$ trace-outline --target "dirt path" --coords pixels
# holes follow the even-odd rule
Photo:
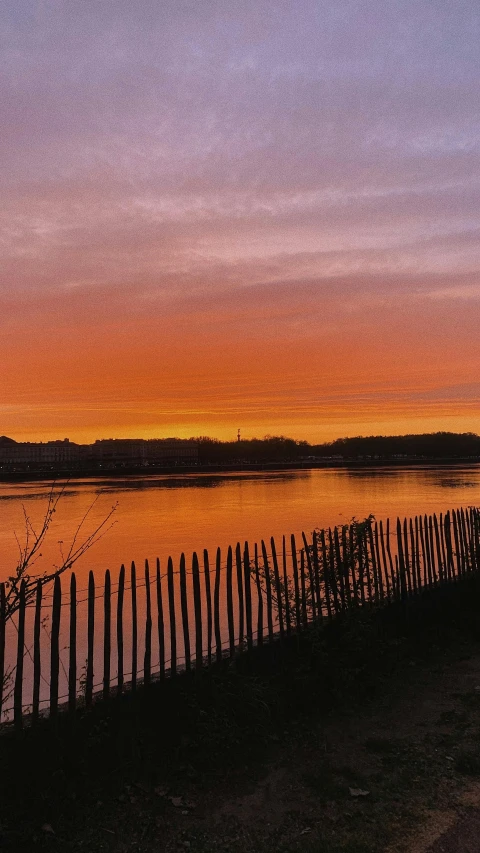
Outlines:
[[[361,710],[324,719],[306,719],[285,731],[282,738],[272,741],[269,762],[251,763],[230,772],[205,775],[193,766],[180,767],[176,783],[170,786],[128,785],[109,803],[95,802],[86,814],[83,806],[76,816],[40,827],[24,848],[11,839],[1,849],[46,849],[122,853],[173,853],[188,850],[192,853],[255,853],[303,851],[307,853],[444,853],[480,851],[480,646],[462,646],[447,654],[439,653],[432,662],[410,661],[382,684]]]
[[[296,731],[293,743],[283,745],[264,778],[246,790],[226,797],[207,817],[204,838],[210,837],[210,846],[189,849],[237,849],[248,853],[259,850],[382,851],[417,853],[480,850],[480,784],[471,784],[480,774],[480,653],[477,648],[471,655],[464,650],[452,658],[436,660],[435,666],[412,664],[397,675],[385,691],[358,714],[345,715]]]

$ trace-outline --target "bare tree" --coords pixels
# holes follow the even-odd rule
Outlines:
[[[43,586],[51,583],[55,577],[72,568],[77,561],[112,528],[115,523],[112,518],[117,508],[117,502],[113,505],[103,519],[88,532],[85,526],[100,496],[96,497],[87,509],[76,529],[68,547],[60,540],[60,562],[52,566],[50,570],[36,573],[35,568],[42,555],[42,549],[52,524],[59,503],[64,496],[68,480],[57,488],[54,482],[47,497],[47,505],[40,525],[35,527],[23,504],[24,528],[23,540],[15,533],[19,554],[17,565],[13,573],[6,582],[5,609],[5,618],[7,622],[16,613],[20,604],[20,590],[23,581],[27,606],[35,596],[38,580]]]

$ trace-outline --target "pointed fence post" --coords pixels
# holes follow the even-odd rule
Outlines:
[[[131,600],[132,622],[132,629],[131,670],[131,688],[132,692],[136,692],[137,681],[138,659],[138,628],[137,605],[136,571],[135,562],[132,561],[131,566]]]
[[[431,584],[431,575],[429,571],[429,563],[427,557],[427,550],[425,540],[425,535],[423,525],[423,520],[422,516],[419,516],[418,522],[423,565],[423,584],[424,588],[428,588]]]
[[[262,539],[261,544],[264,569],[264,574],[266,590],[266,598],[267,620],[269,642],[273,641],[274,634],[273,629],[273,616],[272,597],[271,584],[270,569],[266,547],[264,542]]]
[[[59,641],[61,610],[61,583],[59,575],[56,575],[54,581],[51,632],[51,663],[50,686],[50,717],[53,718],[58,714],[59,674],[60,655],[59,646]]]
[[[201,599],[200,584],[199,563],[197,553],[194,551],[192,559],[193,598],[194,602],[195,626],[195,666],[197,678],[201,674],[203,666],[203,649],[202,626],[202,616]]]
[[[255,542],[254,555],[255,579],[257,591],[257,645],[259,646],[263,645],[263,598],[261,586],[258,557],[258,546]]]
[[[270,541],[271,545],[272,559],[274,571],[275,593],[276,591],[277,603],[278,619],[280,634],[280,638],[284,639],[284,619],[282,595],[278,562],[275,543],[273,536],[272,536]]]
[[[456,562],[457,578],[459,579],[463,574],[462,556],[461,556],[459,536],[458,529],[458,524],[456,510],[452,510],[452,519],[454,536],[455,550]]]
[[[145,637],[144,668],[144,686],[148,687],[151,682],[152,641],[152,626],[151,603],[151,598],[150,577],[148,560],[145,560],[145,592],[146,596]]]
[[[305,560],[305,552],[303,547],[300,551],[300,583],[301,597],[302,619],[302,625],[305,630],[308,625],[308,611],[307,604],[306,583]]]
[[[222,660],[222,646],[220,622],[220,592],[221,570],[221,549],[217,546],[216,557],[215,579],[214,590],[214,624],[216,653],[216,661],[219,662]]]
[[[335,569],[335,560],[333,536],[331,528],[329,528],[329,559],[330,581],[331,587],[333,592],[335,613],[338,613],[340,608],[339,603],[339,598],[337,586],[337,581]]]
[[[123,628],[123,612],[124,598],[125,576],[125,566],[122,564],[120,569],[118,586],[117,605],[117,692],[119,696],[122,693],[124,684],[124,651]]]
[[[377,528],[376,526],[376,535],[378,535],[381,552],[381,563],[385,580],[386,592],[387,599],[390,599],[390,593],[391,587],[389,573],[389,568],[387,563],[383,527],[383,523],[381,519]]]
[[[252,622],[252,611],[251,588],[251,579],[250,560],[248,542],[245,542],[243,556],[244,578],[245,605],[246,625],[247,647],[250,652],[253,647]]]
[[[104,650],[103,673],[103,690],[102,694],[104,700],[109,698],[110,692],[111,649],[111,584],[110,571],[107,569],[105,573],[104,592]]]
[[[310,552],[310,548],[304,532],[302,530],[302,538],[304,545],[304,550],[307,567],[310,592],[311,608],[311,615],[312,621],[316,621],[317,615],[315,581],[314,574]]]
[[[386,594],[384,583],[385,578],[382,570],[382,566],[379,546],[378,527],[378,523],[375,521],[372,534],[371,546],[375,553],[375,557],[376,569],[378,576],[379,589],[381,602],[383,602],[386,595],[388,599],[388,591]]]
[[[408,594],[411,595],[416,590],[412,577],[411,569],[410,564],[410,558],[408,542],[408,535],[407,520],[408,519],[404,518],[403,527],[403,545],[404,553],[405,567],[408,589]]]
[[[175,677],[177,673],[177,646],[176,627],[175,604],[174,581],[173,561],[169,556],[167,566],[167,577],[168,591],[169,613],[170,639],[171,658],[170,673],[170,677]]]
[[[241,649],[243,645],[245,624],[244,605],[243,582],[243,567],[240,543],[237,543],[235,551],[235,557],[237,581],[238,603],[239,634],[238,637],[238,647]]]
[[[433,521],[432,516],[428,516],[428,536],[430,551],[433,575],[435,585],[438,581],[438,576],[435,558],[435,553],[433,533]]]
[[[405,600],[407,596],[407,591],[406,576],[405,563],[402,538],[402,526],[399,518],[397,518],[397,543],[398,557],[401,591],[401,596],[402,600]]]
[[[289,585],[287,571],[286,537],[283,534],[282,545],[282,558],[283,580],[285,599],[285,606],[286,628],[287,635],[291,635],[291,608],[289,594]]]
[[[68,683],[68,705],[69,711],[72,715],[76,710],[77,692],[77,612],[76,589],[76,574],[72,572],[70,580],[70,614],[69,637],[69,660]]]
[[[187,593],[186,580],[186,571],[185,554],[182,552],[180,559],[180,596],[184,644],[185,668],[187,672],[191,670],[191,653],[190,642]]]
[[[26,583],[23,579],[20,585],[18,614],[17,637],[17,655],[16,670],[14,688],[14,723],[16,728],[22,728],[23,722],[23,669],[25,649],[25,622],[26,600]]]
[[[302,626],[301,614],[300,593],[299,575],[298,568],[297,553],[295,536],[292,533],[291,538],[291,542],[292,564],[294,580],[295,606],[295,613],[296,631],[300,633]]]
[[[334,550],[338,576],[340,587],[341,610],[346,610],[345,574],[345,569],[340,548],[340,543],[338,529],[336,525],[333,530],[334,542]]]
[[[229,651],[230,657],[234,657],[235,649],[234,622],[233,611],[233,556],[232,547],[229,546],[227,554],[226,583],[226,594],[227,614],[229,643]]]
[[[323,528],[320,532],[321,549],[323,573],[324,591],[325,602],[327,611],[327,615],[330,620],[332,617],[332,608],[330,594],[331,587],[329,577],[330,573],[329,566],[329,559],[327,553],[325,534],[325,530]]]
[[[33,659],[34,668],[33,679],[32,716],[32,724],[37,723],[39,718],[40,692],[41,668],[41,645],[40,641],[41,635],[41,617],[42,595],[42,582],[38,579],[36,587],[35,615],[34,620],[34,636]]]
[[[205,586],[205,594],[207,610],[207,663],[210,667],[212,660],[212,630],[213,626],[212,613],[212,607],[211,588],[208,550],[204,548],[203,555],[204,574]]]
[[[85,703],[87,708],[91,708],[93,697],[93,684],[94,662],[94,637],[95,615],[95,584],[93,572],[89,571],[88,594],[87,631],[87,662],[85,692]]]
[[[386,538],[386,548],[390,570],[392,582],[393,593],[395,598],[399,598],[399,588],[397,580],[398,580],[395,572],[391,553],[390,542],[390,519],[387,517],[385,534]]]
[[[157,557],[156,564],[156,581],[157,603],[157,618],[159,654],[159,661],[160,679],[162,682],[165,678],[165,629],[164,622],[163,601],[160,566],[160,561]]]
[[[453,558],[452,536],[452,532],[450,512],[446,511],[444,518],[445,546],[446,550],[446,560],[448,579],[451,580],[456,580],[455,569]]]
[[[411,562],[411,566],[413,587],[416,594],[419,590],[417,572],[416,568],[417,564],[417,559],[416,552],[412,518],[409,518],[409,532],[410,544]]]

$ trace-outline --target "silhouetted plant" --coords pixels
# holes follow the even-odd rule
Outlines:
[[[36,573],[33,569],[42,556],[42,551],[60,501],[64,496],[68,481],[56,489],[56,483],[52,484],[47,500],[47,505],[40,526],[35,526],[22,504],[24,525],[23,541],[14,533],[19,553],[18,561],[14,571],[5,582],[6,591],[5,600],[5,620],[10,620],[20,607],[20,589],[23,581],[25,585],[25,599],[27,606],[35,597],[38,580],[43,586],[50,583],[58,576],[71,569],[80,558],[109,531],[115,522],[110,521],[117,508],[117,503],[114,504],[104,518],[95,526],[93,530],[82,537],[88,519],[100,496],[96,496],[87,509],[76,529],[67,550],[63,541],[59,541],[60,562],[53,565],[52,570]]]
[[[49,570],[42,572],[34,571],[42,555],[42,548],[46,541],[59,503],[64,496],[68,481],[57,489],[54,482],[47,497],[47,504],[40,526],[35,526],[23,505],[24,534],[22,539],[15,533],[19,553],[18,562],[13,572],[5,582],[4,623],[12,621],[16,629],[15,615],[21,606],[22,594],[26,607],[33,605],[36,597],[38,582],[43,587],[53,582],[56,577],[71,569],[80,558],[110,530],[114,523],[111,519],[118,505],[114,504],[104,518],[88,533],[84,533],[88,519],[100,496],[96,497],[89,506],[77,527],[67,549],[63,541],[59,541],[60,561]],[[5,671],[3,678],[3,702],[7,700],[13,691],[12,681],[15,667],[12,666]],[[40,626],[49,634],[47,625],[48,617],[44,615]],[[31,650],[25,646],[24,653],[31,656]]]
[[[340,525],[328,530],[317,528],[313,531],[311,541],[304,541],[304,547],[297,549],[298,591],[290,568],[285,580],[283,573],[276,574],[272,558],[268,554],[267,565],[260,556],[258,569],[261,588],[265,600],[269,587],[274,611],[278,620],[280,613],[285,624],[289,613],[291,625],[295,626],[297,609],[300,608],[301,620],[310,622],[319,617],[318,598],[320,593],[320,612],[325,615],[355,606],[372,598],[375,585],[368,545],[368,538],[375,515],[371,514],[363,520],[352,518],[349,524]],[[250,561],[251,576],[257,576],[254,561]],[[303,564],[303,584],[301,577]]]

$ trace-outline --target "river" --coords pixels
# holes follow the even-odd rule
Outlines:
[[[374,514],[377,519],[444,511],[453,507],[480,504],[480,465],[374,467],[298,470],[219,474],[148,476],[143,477],[80,479],[70,481],[60,502],[36,569],[45,571],[60,560],[60,540],[66,549],[85,513],[96,499],[83,529],[85,535],[91,532],[115,503],[114,524],[75,566],[80,587],[85,586],[89,569],[102,576],[107,567],[116,575],[121,564],[133,561],[140,565],[159,556],[163,566],[170,554],[176,563],[182,550],[189,557],[194,550],[223,548],[246,540],[252,543],[287,534],[310,533],[316,527],[330,526]],[[23,543],[25,539],[24,509],[36,529],[44,515],[50,482],[34,482],[0,484],[0,579],[6,579],[15,563],[19,548],[14,535]]]

